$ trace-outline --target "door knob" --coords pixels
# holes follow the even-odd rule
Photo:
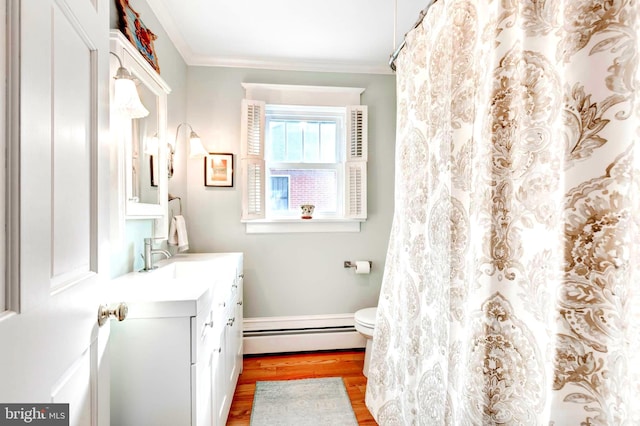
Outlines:
[[[107,305],[100,305],[98,311],[98,324],[100,327],[104,325],[109,318],[114,318],[119,320],[117,321],[123,321],[127,317],[128,311],[128,306],[123,302],[122,302],[111,308]]]

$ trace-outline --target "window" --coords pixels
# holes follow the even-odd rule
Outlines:
[[[244,99],[243,104],[242,148],[241,152],[243,201],[242,220],[248,223],[255,221],[300,221],[300,204],[315,203],[314,219],[329,221],[366,220],[367,107],[363,105],[348,106],[269,103],[262,100]]]
[[[266,206],[266,217],[275,218],[298,217],[300,204],[315,204],[315,217],[337,217],[341,215],[342,209],[341,189],[343,185],[342,160],[345,107],[315,107],[266,105],[265,158],[265,167],[267,178],[266,197],[269,201]],[[286,183],[286,204],[282,201],[283,187]]]

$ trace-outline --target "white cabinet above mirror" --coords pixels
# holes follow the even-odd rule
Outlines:
[[[124,229],[124,221],[128,219],[155,219],[154,236],[167,238],[167,217],[168,189],[167,166],[167,96],[171,90],[166,83],[122,33],[113,29],[110,34],[110,50],[114,55],[110,55],[111,101],[112,169],[112,189],[117,188],[112,199],[112,221],[114,228],[114,238],[121,240]],[[118,110],[114,100],[114,76],[121,65],[131,73],[143,106],[149,113],[146,117],[133,118]]]

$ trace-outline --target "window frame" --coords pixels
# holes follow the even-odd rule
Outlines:
[[[366,202],[366,168],[368,152],[367,145],[367,105],[360,105],[360,95],[364,92],[364,88],[278,85],[250,83],[243,83],[245,97],[242,102],[241,143],[241,167],[242,211],[241,222],[245,223],[247,233],[318,232],[360,232],[360,222],[366,221],[367,215]],[[346,107],[345,138],[343,157],[343,211],[338,217],[315,218],[311,220],[303,220],[298,217],[284,218],[266,218],[266,182],[265,141],[266,127],[265,112],[267,104],[274,105],[288,105]]]

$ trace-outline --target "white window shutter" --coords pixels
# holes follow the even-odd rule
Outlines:
[[[353,219],[367,219],[367,169],[368,147],[368,136],[367,129],[368,123],[367,112],[367,105],[347,106],[347,135],[345,171],[345,217]]]
[[[265,215],[265,171],[264,148],[265,102],[243,99],[242,104],[241,145],[241,156],[243,183],[242,219],[263,219]]]
[[[264,196],[265,186],[265,164],[263,160],[247,159],[243,159],[242,164],[244,188],[243,195],[242,219],[263,219],[265,216],[265,200]]]
[[[347,155],[346,157],[347,161],[358,160],[367,161],[368,152],[367,145],[368,110],[366,105],[357,105],[355,106],[347,106]]]
[[[242,99],[242,118],[241,141],[241,157],[244,158],[264,159],[264,146],[265,134],[264,130],[265,122],[265,103],[261,101]]]
[[[355,162],[350,162],[346,163],[346,167],[345,180],[346,188],[345,192],[346,196],[345,202],[345,217],[352,219],[366,219],[367,215],[367,177],[366,162],[360,161]]]

